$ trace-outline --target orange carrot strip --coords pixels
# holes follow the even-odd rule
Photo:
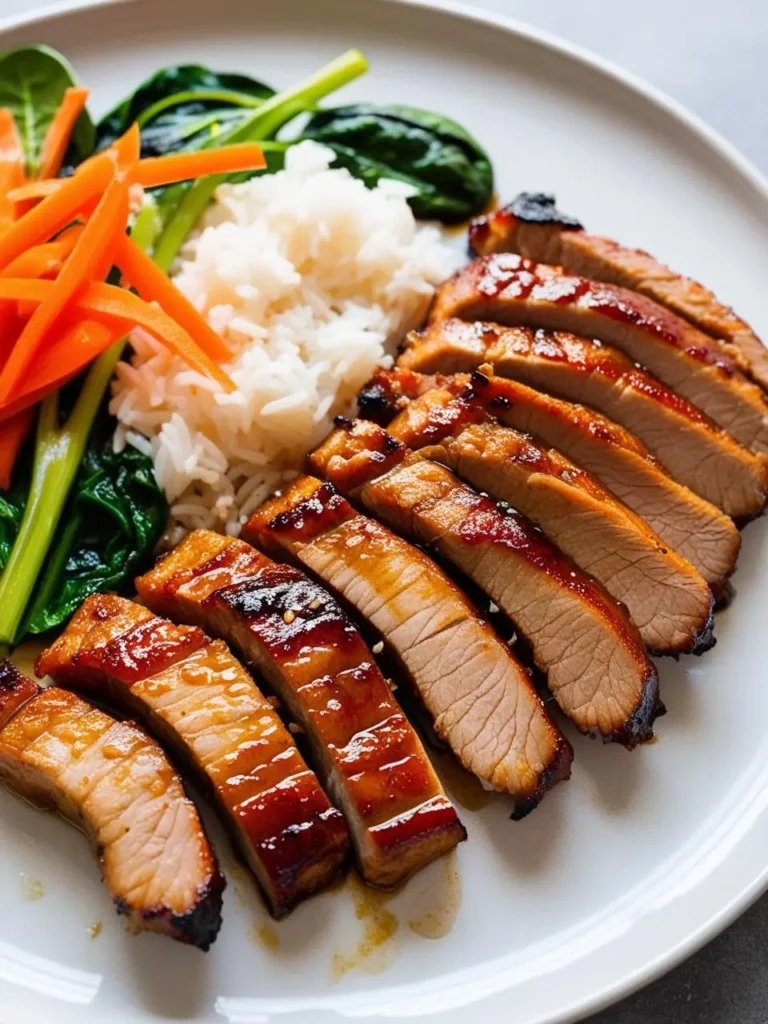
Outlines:
[[[61,103],[45,135],[41,151],[39,178],[54,178],[60,171],[74,127],[86,104],[89,94],[87,89],[76,87],[66,89]]]
[[[4,232],[16,217],[16,203],[8,197],[11,191],[23,184],[25,176],[24,157],[23,151],[13,116],[7,108],[0,108],[0,232]]]
[[[14,345],[24,326],[24,320],[13,303],[3,303],[0,312],[0,371],[5,364]]]
[[[231,357],[231,351],[222,338],[209,325],[202,315],[134,240],[126,235],[121,238],[114,256],[114,261],[125,279],[146,302],[155,302],[194,339],[201,350],[212,359],[219,362],[224,361]]]
[[[64,180],[62,187],[11,225],[0,238],[0,270],[4,269],[16,258],[31,247],[46,241],[67,226],[90,200],[104,192],[114,175],[115,166],[113,157],[108,154],[100,154],[83,173]]]
[[[64,259],[67,254],[62,251],[62,247],[56,243],[45,243],[28,250],[12,262],[7,269],[1,272],[4,276],[31,278],[53,278],[57,276],[62,267]]]
[[[55,277],[60,271],[64,261],[71,253],[83,228],[78,225],[76,230],[69,231],[59,236],[55,241],[41,244],[30,249],[18,257],[3,271],[1,275],[10,277],[49,278]]]
[[[27,323],[0,374],[0,403],[6,402],[16,395],[19,383],[37,354],[56,318],[62,313],[73,296],[84,284],[95,278],[104,278],[111,267],[115,250],[126,228],[129,210],[129,173],[138,156],[139,146],[138,127],[134,125],[116,145],[117,161],[114,178],[108,186],[96,210],[84,228],[56,280],[50,295],[41,304]]]
[[[34,418],[34,408],[31,407],[0,424],[0,490],[7,490],[10,485],[14,466],[20,450],[32,425]]]
[[[255,143],[238,143],[216,149],[146,158],[138,162],[133,181],[147,188],[171,184],[212,174],[225,174],[264,169],[266,162],[261,147]],[[60,190],[67,179],[57,179],[53,178],[20,185],[11,192],[10,197],[16,202],[47,197]],[[78,173],[90,163],[90,158],[78,167]]]
[[[263,169],[267,164],[261,147],[254,143],[238,143],[214,149],[195,152],[172,154],[166,156],[145,158],[138,163],[134,180],[146,188],[169,184],[213,174],[224,174]]]
[[[109,325],[96,320],[78,320],[55,339],[50,346],[45,347],[28,374],[21,383],[18,395],[13,401],[0,408],[0,422],[21,410],[35,404],[48,394],[59,389],[81,371],[126,333],[122,325]]]
[[[13,188],[9,193],[8,198],[15,203],[45,198],[59,192],[68,182],[70,178],[48,178],[50,179],[32,181]]]
[[[71,300],[70,309],[88,317],[106,318],[111,327],[121,325],[125,333],[133,327],[141,327],[176,354],[192,368],[218,382],[228,392],[233,392],[235,385],[223,370],[204,353],[186,331],[161,309],[147,303],[138,296],[123,288],[102,283],[92,282],[81,289]],[[10,300],[40,304],[49,297],[57,282],[7,278],[0,276],[0,301]]]

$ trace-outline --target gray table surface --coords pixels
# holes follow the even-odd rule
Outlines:
[[[768,174],[768,0],[645,0],[641,9],[625,0],[474,0],[476,6],[508,14],[582,45],[641,76],[699,114]],[[768,1024],[768,948],[762,943],[768,932],[768,895],[722,935],[663,979],[589,1020],[589,1024]],[[44,5],[48,0],[0,0],[0,16],[22,13]]]

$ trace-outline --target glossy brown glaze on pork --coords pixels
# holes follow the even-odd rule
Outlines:
[[[56,810],[86,832],[96,853],[103,877],[119,913],[126,916],[130,930],[157,932],[207,951],[219,932],[224,883],[197,812],[185,793],[180,779],[157,744],[131,722],[119,722],[69,692],[55,687],[42,689],[7,662],[0,662],[0,780],[16,793],[43,808]]]
[[[539,263],[511,253],[500,253],[478,259],[457,272],[438,291],[430,314],[433,321],[457,317],[470,321],[485,320],[513,326],[532,326],[553,330],[567,331],[617,347],[699,408],[738,441],[756,452],[768,452],[768,398],[759,386],[747,379],[718,343],[649,298],[623,288],[566,273],[562,268]]]
[[[358,494],[365,507],[397,532],[435,551],[454,565],[506,613],[529,644],[537,666],[546,674],[549,686],[564,712],[584,731],[631,746],[652,736],[652,724],[659,711],[657,675],[638,633],[622,607],[592,578],[584,574],[523,517],[510,510],[502,511],[492,502],[459,482],[445,466],[412,457],[382,476],[374,472]],[[335,457],[334,479],[342,475],[339,460]],[[348,431],[351,440],[357,435],[353,427]]]
[[[586,233],[577,221],[557,209],[553,195],[522,192],[512,203],[495,212],[473,221],[469,232],[471,249],[478,256],[499,252],[512,252],[544,263],[560,265],[572,272],[639,292],[656,301],[721,343],[740,368],[764,388],[768,388],[768,351],[752,329],[708,289],[697,281],[675,272],[645,251],[626,247],[611,239]]]
[[[223,820],[263,888],[272,913],[278,918],[334,878],[348,853],[348,834],[341,814],[333,807],[272,707],[222,641],[211,641],[198,627],[178,626],[127,600],[111,595],[96,595],[86,601],[59,639],[38,658],[36,669],[62,685],[102,699],[143,720],[193,771],[221,808]]]
[[[528,436],[491,420],[480,406],[452,396],[447,391],[434,390],[412,401],[391,423],[388,432],[400,442],[449,467],[472,486],[517,509],[541,530],[585,572],[598,579],[615,599],[625,605],[649,649],[658,654],[700,653],[712,645],[713,597],[705,580],[691,564],[670,548],[643,521],[592,476],[555,449],[539,446]]]
[[[183,621],[199,625],[228,642],[263,674],[309,739],[324,783],[347,819],[361,874],[369,885],[392,888],[466,837],[455,811],[446,796],[417,735],[402,712],[357,629],[328,592],[294,566],[278,565],[243,541],[198,529],[136,583],[140,595],[151,608]]]
[[[531,435],[535,440],[562,452],[573,462],[589,472],[649,525],[669,546],[693,564],[716,593],[721,592],[735,565],[740,546],[740,534],[733,521],[715,506],[673,480],[653,455],[626,429],[589,408],[555,398],[513,380],[495,375],[491,364],[484,364],[472,374],[426,375],[399,368],[377,371],[358,396],[361,416],[386,426],[409,402],[431,391],[440,393],[445,402],[450,396],[482,409],[500,423]]]
[[[762,513],[768,491],[768,473],[764,459],[748,451],[686,400],[637,367],[619,351],[566,333],[507,327],[490,323],[469,323],[454,319],[433,323],[423,331],[410,334],[399,363],[404,369],[445,373],[466,372],[486,363],[492,364],[497,375],[513,379],[571,401],[583,402],[626,427],[658,458],[675,479],[741,522]]]
[[[569,775],[572,751],[548,715],[526,671],[475,608],[429,557],[372,519],[358,513],[333,487],[311,477],[301,477],[254,514],[242,533],[245,539],[281,556],[289,555],[333,590],[370,625],[399,664],[432,717],[437,734],[446,741],[463,765],[491,788],[514,796],[516,818],[531,810],[551,786]]]

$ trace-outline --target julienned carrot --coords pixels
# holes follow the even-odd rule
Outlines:
[[[51,345],[43,350],[20,386],[18,395],[8,404],[0,408],[0,423],[19,411],[36,404],[49,394],[59,389],[81,371],[126,333],[123,324],[111,325],[95,320],[79,320],[70,327],[62,332]]]
[[[266,163],[261,147],[254,143],[239,143],[216,149],[146,158],[138,162],[132,181],[147,188],[171,184],[212,174],[224,174],[263,169]],[[22,185],[11,192],[11,199],[16,202],[47,197],[60,190],[68,179],[51,179],[32,182]],[[90,160],[86,160],[78,169],[75,176],[88,167]]]
[[[176,354],[192,368],[218,382],[226,392],[232,392],[235,386],[225,372],[203,352],[189,334],[161,309],[146,302],[128,290],[108,284],[93,282],[85,286],[72,297],[69,308],[71,312],[79,312],[82,316],[103,318],[112,326],[121,326],[125,332],[134,327],[141,327]],[[56,286],[56,282],[0,277],[0,301],[11,300],[24,303],[42,304]]]
[[[135,182],[147,188],[170,184],[213,174],[224,174],[263,169],[267,164],[261,147],[254,143],[238,143],[215,149],[145,158],[138,163],[134,178]]]
[[[0,232],[4,232],[16,217],[15,201],[10,199],[9,193],[24,183],[25,172],[23,151],[13,115],[7,108],[0,108]]]
[[[88,221],[54,283],[50,293],[27,322],[0,374],[0,404],[17,395],[19,383],[36,357],[48,332],[56,319],[65,309],[75,293],[86,283],[104,278],[112,265],[115,251],[126,227],[129,211],[129,183],[130,171],[138,158],[139,148],[139,130],[135,125],[115,145],[115,173],[93,215]]]
[[[43,180],[37,180],[25,183],[15,187],[9,192],[8,198],[14,203],[19,203],[48,197],[60,191],[64,185],[68,183],[69,178],[50,178]]]
[[[60,271],[64,261],[71,253],[82,230],[82,226],[78,225],[76,230],[69,231],[52,242],[41,244],[28,250],[16,259],[2,272],[2,276],[15,277],[43,278],[56,276]]]
[[[17,414],[4,422],[0,423],[0,490],[7,490],[10,485],[14,466],[20,449],[32,425],[34,418],[34,408],[29,408]]]
[[[39,174],[40,179],[56,177],[60,170],[76,123],[86,104],[89,93],[87,89],[76,87],[67,89],[45,135],[41,151]]]
[[[87,203],[104,192],[114,176],[115,164],[111,154],[100,154],[82,174],[65,179],[62,187],[11,225],[0,237],[0,270],[4,270],[11,262],[31,247],[47,241],[57,233],[70,224]]]
[[[221,362],[231,357],[231,351],[222,338],[213,330],[195,307],[158,267],[139,245],[125,234],[120,240],[114,255],[114,261],[126,281],[146,302],[155,302],[192,337],[203,352],[213,360]]]
[[[23,327],[24,321],[16,306],[10,303],[4,303],[0,313],[0,370],[4,366]]]

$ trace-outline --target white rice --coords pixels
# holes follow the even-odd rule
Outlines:
[[[349,410],[355,395],[377,364],[389,364],[394,345],[422,319],[436,284],[457,267],[457,252],[443,243],[437,227],[418,226],[406,201],[409,187],[387,180],[371,191],[342,169],[329,169],[333,152],[309,141],[288,150],[285,171],[219,189],[200,231],[185,247],[174,271],[174,281],[228,341],[235,357],[225,368],[237,386],[231,395],[189,368],[146,334],[134,332],[132,361],[118,364],[111,407],[119,422],[115,445],[131,444],[152,456],[157,479],[172,504],[173,518],[186,529],[204,526],[237,533],[243,521],[280,483],[300,468],[303,455],[327,435],[334,415]]]

